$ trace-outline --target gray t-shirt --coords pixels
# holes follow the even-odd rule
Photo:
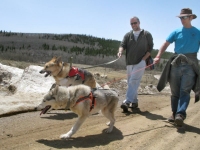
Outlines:
[[[142,30],[138,31],[134,31],[133,29],[133,32],[134,36],[136,42],[138,38],[141,31]]]

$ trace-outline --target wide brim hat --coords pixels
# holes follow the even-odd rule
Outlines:
[[[193,20],[194,19],[198,17],[194,14],[192,14],[192,10],[189,8],[183,8],[181,11],[180,15],[176,16],[178,17],[189,16],[193,16]]]

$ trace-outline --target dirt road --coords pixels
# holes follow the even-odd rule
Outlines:
[[[47,114],[40,116],[40,111],[34,112],[23,113],[7,117],[0,118],[0,150],[44,150],[67,149],[81,149],[118,150],[163,150],[187,150],[189,149],[196,150],[200,149],[200,140],[199,136],[200,132],[200,102],[195,104],[194,103],[194,99],[192,99],[188,110],[188,116],[183,127],[178,128],[172,124],[166,122],[166,118],[171,114],[170,110],[169,95],[139,95],[139,109],[137,109],[128,113],[122,113],[120,107],[121,101],[119,104],[116,114],[116,122],[114,130],[111,134],[107,134],[102,131],[107,127],[106,125],[107,119],[100,114],[94,115],[88,118],[84,123],[76,134],[70,140],[63,140],[59,139],[60,135],[70,130],[70,129],[77,119],[77,115],[69,111],[67,113],[63,110],[55,110]]]

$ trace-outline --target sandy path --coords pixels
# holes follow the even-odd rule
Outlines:
[[[89,117],[81,127],[79,131],[69,140],[60,140],[59,138],[60,134],[66,133],[72,126],[75,122],[77,118],[75,114],[69,111],[67,112],[60,110],[53,111],[40,117],[38,112],[23,113],[7,117],[0,118],[0,142],[1,150],[43,150],[66,149],[95,149],[123,150],[127,149],[136,150],[170,150],[168,149],[187,150],[189,149],[196,150],[200,149],[200,140],[199,136],[200,132],[200,103],[194,104],[194,99],[192,99],[188,110],[188,116],[183,127],[178,128],[164,120],[171,114],[170,110],[169,95],[139,95],[140,100],[138,109],[126,114],[121,111],[119,106],[116,113],[116,122],[114,130],[111,134],[102,133],[106,126],[107,119],[100,114]]]

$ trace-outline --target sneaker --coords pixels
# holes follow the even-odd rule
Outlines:
[[[177,114],[175,117],[175,122],[177,125],[178,126],[182,126],[183,124],[184,116],[180,114]]]
[[[128,109],[130,104],[129,103],[125,103],[123,102],[121,106],[121,107],[123,110],[123,112],[128,112]]]
[[[138,103],[131,103],[129,107],[132,108],[138,108]]]

